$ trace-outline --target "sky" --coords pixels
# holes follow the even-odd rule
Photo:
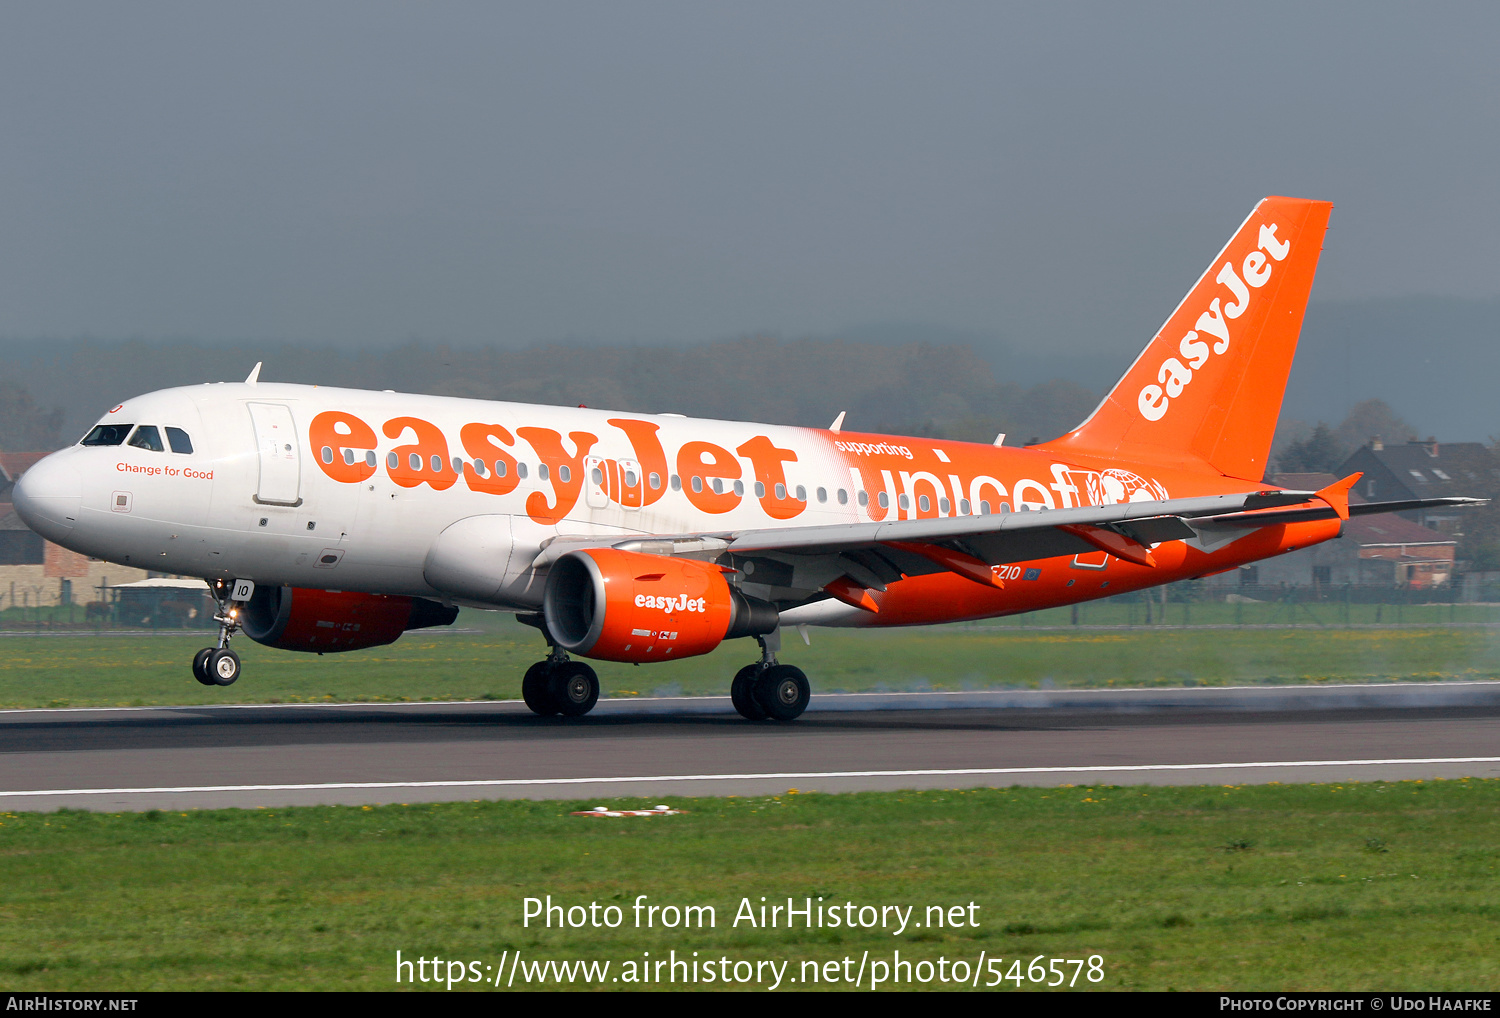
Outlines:
[[[556,341],[675,343],[757,334],[799,337],[894,322],[970,333],[1037,353],[1139,350],[1260,197],[1282,193],[1336,203],[1314,299],[1328,302],[1411,295],[1490,299],[1499,295],[1500,5],[1427,3],[777,3],[302,3],[5,3],[0,18],[0,339],[147,337],[386,346],[415,339],[468,346]]]

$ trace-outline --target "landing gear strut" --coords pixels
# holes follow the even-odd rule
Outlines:
[[[548,658],[531,666],[524,676],[522,687],[523,698],[529,709],[541,716],[561,715],[567,717],[577,717],[588,713],[596,705],[600,689],[596,672],[585,663],[569,660],[568,655],[554,645]]]
[[[810,699],[810,686],[804,673],[794,666],[778,664],[776,655],[780,648],[780,629],[756,638],[762,650],[762,660],[739,670],[731,685],[731,700],[737,712],[748,720],[792,721],[804,711]]]
[[[240,603],[229,599],[229,585],[217,580],[210,588],[220,607],[214,619],[221,624],[217,646],[200,650],[193,659],[192,668],[194,677],[204,685],[228,686],[234,683],[240,675],[241,663],[238,655],[229,648],[230,639],[239,628]]]

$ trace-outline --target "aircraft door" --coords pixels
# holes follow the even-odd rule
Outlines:
[[[290,408],[281,404],[251,402],[247,404],[256,435],[259,463],[259,481],[254,501],[261,504],[292,506],[301,505],[299,444]]]
[[[586,504],[592,508],[607,508],[609,500],[608,495],[608,473],[609,465],[603,458],[595,456],[585,456],[584,461],[585,476],[584,481]]]
[[[643,503],[642,490],[642,479],[640,466],[634,459],[621,459],[619,463],[620,485],[620,502],[625,509],[640,509]]]

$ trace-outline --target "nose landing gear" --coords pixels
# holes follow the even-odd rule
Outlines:
[[[217,646],[197,651],[192,663],[193,675],[201,684],[215,686],[228,686],[234,683],[240,675],[241,663],[238,655],[229,648],[230,640],[240,626],[239,620],[243,602],[231,599],[230,585],[217,580],[211,586],[211,590],[220,608],[214,619],[221,624]]]
[[[780,648],[780,629],[756,638],[763,652],[761,661],[741,669],[736,675],[731,685],[731,700],[737,712],[748,720],[792,721],[803,713],[810,699],[810,686],[804,673],[794,666],[778,664],[776,655]]]

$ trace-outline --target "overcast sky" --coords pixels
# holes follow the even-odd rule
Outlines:
[[[424,340],[525,345],[544,340],[687,341],[755,333],[828,334],[867,323],[910,322],[1003,336],[1023,349],[1138,350],[1260,196],[1281,192],[1337,204],[1314,299],[1423,294],[1494,298],[1500,257],[1499,5],[880,3],[300,3],[4,3],[0,8],[0,337],[168,337],[286,339],[346,345]]]

